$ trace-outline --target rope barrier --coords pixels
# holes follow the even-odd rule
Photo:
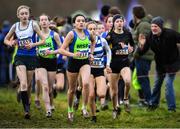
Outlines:
[[[155,77],[156,76],[155,72],[154,74],[145,75],[137,76],[138,78],[149,77]],[[162,73],[161,75],[171,74],[169,75],[173,74],[176,74],[176,76],[180,76],[180,72],[169,72],[171,73],[167,72],[168,73]]]

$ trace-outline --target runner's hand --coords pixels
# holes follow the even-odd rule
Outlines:
[[[77,53],[73,53],[73,57],[77,58],[81,57],[81,52],[75,52]]]
[[[10,47],[12,47],[16,46],[17,42],[17,40],[12,40],[9,44]]]
[[[106,70],[107,74],[112,73],[112,71],[110,67],[111,66],[106,66]]]
[[[128,49],[129,53],[133,52],[133,47],[129,45],[131,44],[128,44],[128,45]]]
[[[92,61],[94,60],[94,58],[93,54],[89,54],[89,60]]]
[[[25,48],[30,49],[34,47],[34,44],[32,43],[27,43],[25,46]]]
[[[52,52],[51,50],[46,50],[45,53],[45,55],[49,55],[53,53]]]

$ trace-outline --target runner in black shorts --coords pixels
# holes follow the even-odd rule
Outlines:
[[[45,104],[46,112],[46,116],[51,118],[52,114],[51,110],[54,105],[53,104],[53,100],[52,87],[55,81],[55,78],[57,66],[57,61],[56,54],[48,54],[47,56],[48,51],[52,51],[57,49],[61,44],[58,33],[57,33],[49,28],[50,19],[49,18],[46,14],[42,14],[39,18],[40,22],[39,21],[42,31],[42,32],[46,38],[45,45],[39,46],[37,52],[39,56],[38,57],[39,66],[38,67],[36,71],[37,75],[36,76],[42,87],[43,99]],[[38,36],[37,39],[37,40],[41,40]]]
[[[87,23],[86,27],[96,38],[96,42],[93,57],[94,55],[94,60],[90,62],[91,66],[91,70],[89,94],[89,101],[92,117],[92,122],[96,122],[96,114],[95,93],[95,86],[96,84],[97,94],[101,101],[102,98],[105,98],[106,90],[107,90],[105,77],[104,74],[104,50],[105,50],[107,55],[107,59],[106,68],[110,70],[111,52],[111,51],[106,40],[103,38],[97,35],[97,25],[94,21],[90,21],[92,22]],[[104,104],[106,102],[101,102],[101,104]],[[104,100],[106,99],[102,99]]]
[[[71,123],[73,121],[73,117],[74,113],[73,108],[73,103],[74,93],[76,88],[76,84],[78,76],[79,73],[82,79],[83,88],[82,92],[83,98],[83,104],[82,113],[84,117],[88,117],[88,113],[86,107],[86,106],[88,102],[89,80],[90,76],[90,69],[89,60],[88,58],[92,59],[93,58],[92,51],[93,53],[95,41],[91,34],[86,30],[85,29],[85,18],[82,14],[78,14],[74,16],[73,21],[75,29],[74,29],[68,33],[61,48],[59,50],[60,53],[66,56],[68,56],[70,57],[68,61],[68,67],[67,74],[69,87],[68,92],[68,119]],[[69,51],[66,50],[67,47],[69,47]],[[89,52],[89,45],[90,47],[90,55]]]
[[[111,48],[112,54],[112,60],[110,66],[112,70],[112,74],[110,76],[110,85],[112,93],[113,108],[113,118],[115,119],[119,115],[119,111],[117,107],[118,89],[118,82],[120,77],[122,77],[122,78],[125,83],[125,90],[124,99],[125,111],[130,112],[129,99],[128,97],[129,93],[130,86],[131,80],[131,71],[129,67],[129,63],[128,54],[132,52],[133,50],[133,46],[134,44],[131,33],[123,29],[124,23],[124,17],[118,14],[113,17],[113,25],[112,29],[108,34],[106,38]]]
[[[30,104],[29,100],[28,91],[30,85],[33,77],[34,70],[36,67],[36,46],[43,44],[44,44],[45,39],[41,33],[39,27],[35,21],[31,20],[29,20],[30,14],[30,7],[23,5],[22,5],[18,7],[17,12],[17,17],[19,18],[20,22],[17,22],[13,25],[8,33],[5,38],[4,43],[7,45],[12,47],[13,46],[16,44],[18,44],[18,48],[14,63],[15,63],[17,75],[19,79],[20,83],[20,87],[22,103],[24,108],[25,116],[26,120],[30,118]],[[42,40],[38,42],[36,42],[35,37],[35,32],[40,36]],[[14,35],[15,34],[17,38],[18,39],[11,42],[11,39]]]

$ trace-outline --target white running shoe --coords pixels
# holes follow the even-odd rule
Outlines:
[[[69,122],[73,122],[74,118],[74,116],[73,112],[68,112],[68,120]]]
[[[51,111],[47,111],[46,114],[47,119],[48,118],[52,117],[52,112]]]
[[[89,117],[89,113],[88,112],[85,108],[81,110],[82,114],[84,118],[88,118]]]

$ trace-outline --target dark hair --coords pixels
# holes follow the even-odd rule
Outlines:
[[[76,19],[79,15],[80,16],[84,17],[85,20],[87,18],[82,14],[76,14],[73,18],[72,20],[74,24]]]
[[[91,18],[86,18],[85,21],[88,22],[93,21]]]
[[[119,14],[117,14],[113,16],[113,25],[114,23],[117,19],[120,19],[124,21],[124,16]]]
[[[67,16],[66,19],[68,24],[72,24],[72,17],[71,16]]]
[[[116,6],[114,6],[109,9],[109,14],[114,15],[118,14],[122,14],[120,9]]]
[[[59,34],[59,31],[57,27],[49,27],[49,28]]]
[[[56,26],[49,26],[50,29],[58,33],[59,35],[59,31],[57,27],[57,23],[55,21],[51,20],[50,23],[50,25],[53,24]]]
[[[108,5],[103,5],[101,9],[101,13],[103,16],[107,16],[109,13],[110,6]]]
[[[103,24],[104,26],[103,22],[96,20],[95,21],[97,25]]]
[[[141,19],[145,17],[146,13],[144,7],[141,5],[136,5],[138,6],[134,6],[133,9],[133,14],[139,19]]]
[[[110,31],[110,33],[112,33],[114,29],[114,24],[117,19],[120,19],[124,21],[124,16],[119,14],[117,14],[113,16],[113,23],[112,27]]]
[[[63,26],[66,22],[65,18],[64,17],[56,16],[53,18],[53,21],[57,23],[57,26]]]

